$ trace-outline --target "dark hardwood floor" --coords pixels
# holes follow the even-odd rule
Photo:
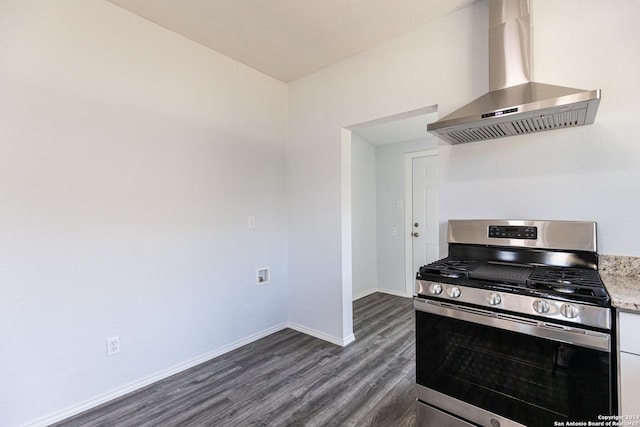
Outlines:
[[[59,423],[55,426],[321,426],[415,426],[414,386],[415,380],[415,341],[414,314],[411,299],[377,293],[354,302],[354,333],[357,341],[343,348],[289,329],[281,331]]]

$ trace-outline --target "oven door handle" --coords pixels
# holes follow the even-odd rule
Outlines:
[[[414,298],[414,308],[419,311],[461,320],[492,327],[566,343],[607,352],[611,352],[611,338],[609,334],[578,328],[534,320],[527,318],[493,312],[486,310],[417,298]]]

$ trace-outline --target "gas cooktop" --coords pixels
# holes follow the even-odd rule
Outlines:
[[[417,275],[417,279],[439,281],[460,284],[473,287],[504,290],[524,294],[544,294],[545,297],[583,301],[605,306],[609,304],[609,297],[597,271],[585,268],[546,266],[511,264],[501,262],[466,260],[451,258],[445,258],[421,267]]]

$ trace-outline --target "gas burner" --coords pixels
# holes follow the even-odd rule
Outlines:
[[[453,271],[449,272],[445,271],[441,271],[443,272],[440,272],[440,276],[450,278],[459,278],[463,277],[463,274],[458,272]]]
[[[576,292],[577,288],[573,287],[559,286],[549,286],[550,288],[551,289],[560,293],[569,294],[573,294]]]
[[[576,292],[577,288],[574,286],[572,281],[564,279],[561,278],[556,280],[557,285],[549,285],[549,288],[555,291],[565,294],[573,294]]]

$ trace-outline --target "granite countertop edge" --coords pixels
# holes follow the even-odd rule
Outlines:
[[[637,311],[640,315],[640,277],[626,276],[618,275],[607,273],[601,273],[601,277],[606,289],[610,296],[612,306],[619,309]]]
[[[605,255],[601,255],[599,259],[599,265],[600,275],[605,287],[610,295],[612,306],[622,310],[635,311],[640,313],[640,257]]]

